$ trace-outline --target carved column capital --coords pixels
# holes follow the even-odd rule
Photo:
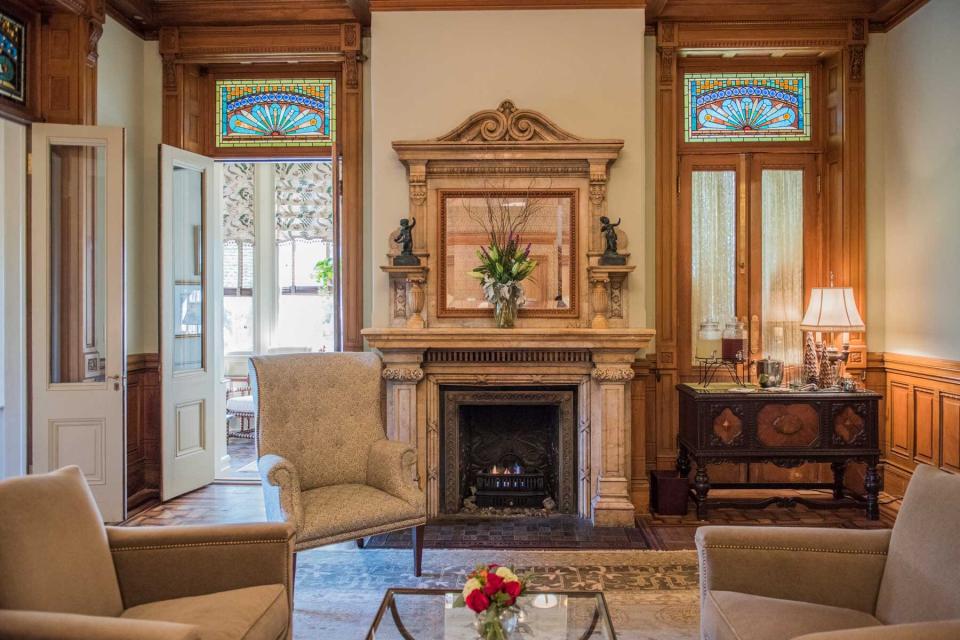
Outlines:
[[[865,47],[862,45],[852,45],[848,47],[849,61],[849,77],[851,81],[859,83],[864,81]]]
[[[416,383],[423,379],[424,373],[422,368],[409,366],[407,367],[385,367],[382,371],[382,377],[386,380],[393,382],[404,382],[408,383],[412,382]]]
[[[591,373],[592,378],[599,382],[622,383],[631,381],[636,376],[633,368],[629,366],[596,366]]]

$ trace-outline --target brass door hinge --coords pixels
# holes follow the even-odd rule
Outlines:
[[[26,171],[27,175],[32,175],[32,152],[28,152],[26,160]]]

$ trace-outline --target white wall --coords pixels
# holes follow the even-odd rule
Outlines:
[[[882,58],[881,95],[868,94],[868,155],[882,148],[882,161],[872,156],[868,164],[868,268],[878,267],[869,246],[879,236],[883,237],[882,277],[883,351],[948,359],[960,359],[960,167],[960,128],[956,124],[956,106],[960,101],[960,3],[955,0],[934,0],[885,35],[879,54]],[[868,87],[876,79],[872,69],[868,66]],[[877,162],[882,162],[882,178],[878,178]]]
[[[26,352],[25,329],[26,312],[25,301],[26,225],[25,211],[26,193],[26,130],[24,126],[0,118],[0,267],[0,378],[0,478],[26,473]]]
[[[364,230],[371,242],[364,261],[372,279],[371,322],[378,327],[388,325],[387,277],[379,271],[388,250],[387,236],[408,209],[406,172],[390,145],[393,140],[431,138],[444,134],[478,110],[495,108],[508,97],[519,107],[542,112],[576,135],[598,138],[622,138],[626,142],[620,159],[613,165],[608,190],[610,215],[624,218],[622,227],[629,237],[630,261],[638,266],[629,283],[631,323],[638,327],[653,324],[653,314],[645,314],[645,258],[645,235],[644,11],[614,10],[431,12],[374,12],[369,65],[371,120],[367,133],[371,153],[370,182],[372,206],[370,225]]]
[[[125,127],[126,133],[125,181],[126,307],[127,353],[155,353],[158,349],[157,324],[157,146],[161,138],[162,78],[161,62],[156,42],[145,42],[108,16],[99,46],[97,109],[98,125]]]

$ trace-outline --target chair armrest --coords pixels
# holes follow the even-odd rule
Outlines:
[[[697,529],[696,542],[699,558],[702,595],[708,590],[730,591],[848,608],[874,614],[880,582],[885,567],[890,530],[856,530],[782,527],[707,526]]]
[[[384,439],[373,443],[370,450],[367,469],[367,484],[391,495],[401,499],[418,508],[421,512],[425,512],[425,497],[416,480],[416,470],[417,458],[415,449],[406,443]]]
[[[107,527],[108,538],[124,605],[128,608],[144,603],[268,584],[284,584],[289,598],[292,591],[292,559],[294,529],[286,523],[251,523],[211,526],[143,527]]]
[[[960,620],[941,621],[902,624],[883,626],[878,626],[808,634],[796,638],[793,640],[955,640],[960,637]]]
[[[265,508],[268,520],[276,522],[286,522],[291,524],[299,530],[303,524],[303,512],[301,500],[301,486],[298,472],[293,463],[283,457],[271,454],[259,458],[258,465],[264,497]]]
[[[141,640],[200,640],[199,628],[187,624],[52,612],[9,610],[0,610],[0,640],[127,640],[134,638]]]

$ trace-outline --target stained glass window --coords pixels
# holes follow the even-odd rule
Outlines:
[[[24,89],[25,69],[24,51],[25,37],[24,25],[10,16],[0,13],[0,95],[22,103],[25,99]]]
[[[806,141],[811,140],[809,73],[686,73],[684,79],[685,141],[690,142],[773,142]]]
[[[216,85],[216,116],[217,120],[216,143],[217,148],[314,147],[331,146],[335,139],[335,81],[331,79],[301,79],[245,80],[217,80]]]

